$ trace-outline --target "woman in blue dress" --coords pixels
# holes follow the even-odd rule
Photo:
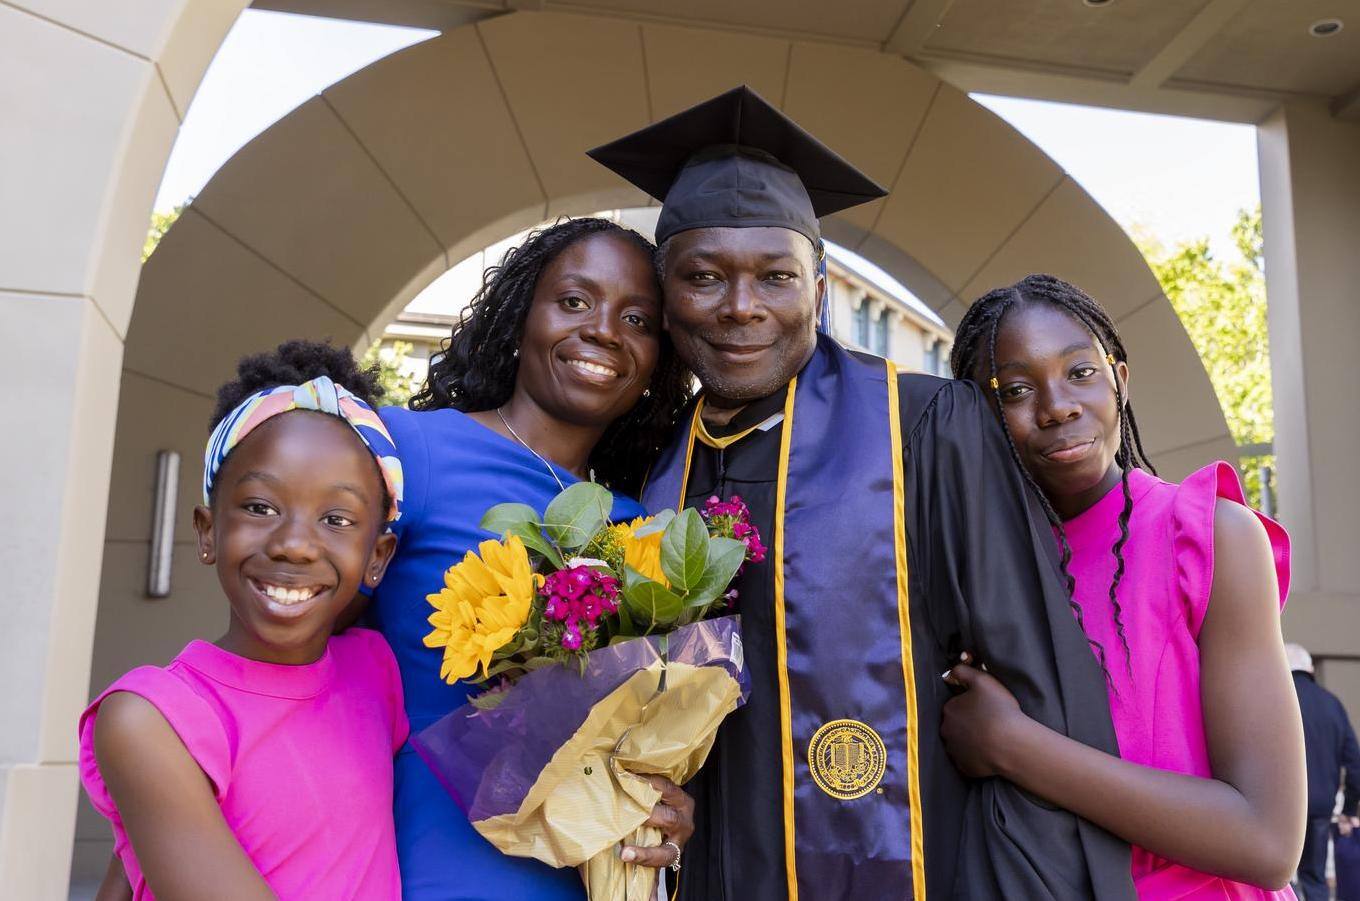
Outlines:
[[[399,664],[413,733],[466,703],[468,684],[446,685],[439,677],[441,651],[423,646],[431,609],[425,598],[442,584],[442,572],[489,535],[477,527],[483,512],[499,502],[522,502],[540,510],[569,483],[593,477],[618,495],[614,519],[629,519],[644,512],[628,495],[635,494],[688,398],[690,378],[673,355],[661,328],[661,307],[651,245],[637,234],[598,218],[561,222],[534,234],[491,270],[409,409],[387,408],[380,412],[398,447],[404,471],[406,504],[396,525],[398,552],[367,608],[370,622],[388,638]],[[581,899],[584,893],[575,870],[555,870],[534,860],[504,856],[478,834],[409,744],[398,754],[395,770],[395,819],[404,898],[422,901],[486,899]],[[653,818],[675,845],[631,850],[639,862],[665,867],[692,830],[692,802],[668,783]]]

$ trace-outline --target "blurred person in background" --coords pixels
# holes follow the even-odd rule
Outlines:
[[[1341,853],[1341,840],[1346,839],[1348,847],[1360,834],[1352,836],[1360,827],[1357,808],[1360,804],[1360,747],[1344,707],[1338,698],[1315,682],[1313,661],[1308,651],[1298,644],[1290,643],[1285,648],[1297,694],[1304,728],[1308,793],[1307,827],[1297,878],[1300,896],[1305,901],[1327,901],[1330,897],[1325,875],[1329,839],[1333,833],[1334,809],[1345,769],[1345,795],[1340,814],[1336,816],[1338,896],[1343,899],[1360,896],[1343,893],[1343,885],[1360,881],[1343,879],[1343,868],[1360,866],[1359,855]]]

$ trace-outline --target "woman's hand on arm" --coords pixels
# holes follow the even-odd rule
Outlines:
[[[179,899],[262,901],[276,897],[248,858],[225,821],[210,782],[168,722],[150,702],[138,695],[116,691],[101,703],[95,726],[95,753],[101,775],[116,805],[148,885],[160,901]]]
[[[998,775],[1109,830],[1134,845],[1197,870],[1269,888],[1287,885],[1300,856],[1305,810],[1305,783],[1301,721],[1280,638],[1277,580],[1265,530],[1247,508],[1220,501],[1215,517],[1216,570],[1208,610],[1200,632],[1201,694],[1213,778],[1205,779],[1143,766],[1104,754],[1028,719],[1004,687],[987,673],[965,666],[954,667],[948,678],[964,691],[945,705],[942,734],[952,758],[965,774],[976,777]]]

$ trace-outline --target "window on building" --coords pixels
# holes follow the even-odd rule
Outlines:
[[[869,304],[866,299],[859,307],[854,310],[853,319],[853,340],[859,346],[867,349],[870,345],[870,328],[871,324]]]
[[[924,369],[927,373],[943,377],[950,377],[948,370],[948,361],[946,349],[946,343],[943,339],[932,337],[927,337],[924,365]]]
[[[889,312],[884,308],[874,322],[873,347],[873,352],[885,358],[889,356]]]

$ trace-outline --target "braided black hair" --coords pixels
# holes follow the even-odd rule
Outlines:
[[[292,340],[280,344],[273,352],[245,356],[238,361],[236,378],[223,384],[217,391],[217,402],[209,426],[213,428],[243,401],[258,392],[283,385],[297,385],[324,375],[372,407],[376,407],[384,392],[376,367],[364,369],[358,364],[349,348],[335,346],[326,341]],[[382,487],[382,509],[387,510],[392,500],[379,471],[379,482]]]
[[[651,258],[656,248],[639,234],[602,218],[565,219],[530,234],[522,245],[508,251],[498,265],[487,268],[481,286],[431,365],[426,383],[409,401],[411,410],[457,409],[469,413],[497,408],[511,398],[518,370],[517,352],[538,280],[546,267],[568,247],[589,236],[608,233],[625,237]],[[690,375],[674,352],[669,337],[661,333],[659,361],[649,384],[650,391],[628,412],[609,425],[590,455],[589,464],[604,486],[633,495],[641,488],[648,467],[672,437],[674,426],[692,392]]]
[[[1123,549],[1128,539],[1133,503],[1128,474],[1134,468],[1141,468],[1155,475],[1156,471],[1146,456],[1132,405],[1123,394],[1116,366],[1127,361],[1127,353],[1112,319],[1096,300],[1075,286],[1051,275],[1033,274],[1008,287],[993,290],[972,304],[959,324],[950,358],[951,368],[956,378],[969,378],[984,386],[991,386],[998,411],[1003,410],[999,386],[993,386],[996,373],[995,344],[1000,325],[1008,310],[1025,304],[1050,303],[1081,323],[1094,337],[1110,358],[1119,426],[1120,442],[1114,459],[1120,469],[1123,506],[1118,521],[1120,533],[1111,550],[1117,565],[1108,591],[1116,627],[1124,652],[1127,671],[1132,677],[1132,661],[1117,590],[1125,571]],[[1051,524],[1057,529],[1062,548],[1061,567],[1068,586],[1070,603],[1080,627],[1085,631],[1081,606],[1074,597],[1075,581],[1069,569],[1072,552],[1061,519],[1021,459],[1003,414],[1001,422],[1010,451],[1030,488],[1034,490]],[[1088,637],[1107,674],[1106,655],[1102,644]],[[981,369],[985,362],[988,371],[985,378]]]

